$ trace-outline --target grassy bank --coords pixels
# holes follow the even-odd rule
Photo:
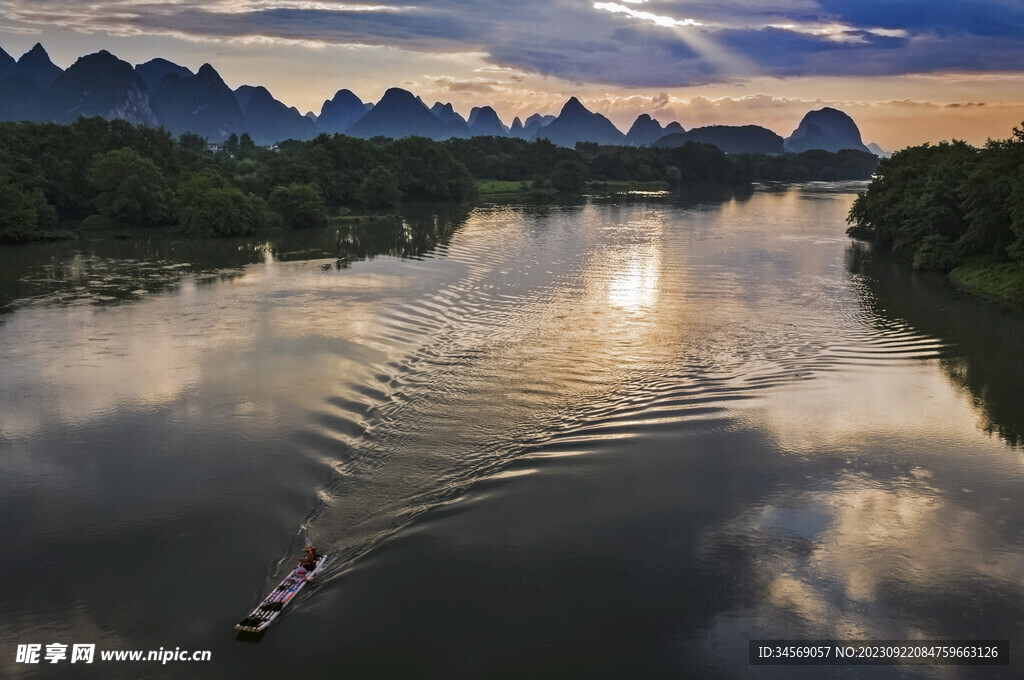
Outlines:
[[[996,262],[980,259],[975,259],[957,267],[949,273],[950,280],[957,286],[966,290],[989,298],[1024,306],[1024,266],[1018,263],[1006,262]]]
[[[482,179],[477,179],[476,183],[477,191],[477,199],[483,201],[495,201],[524,199],[534,201],[543,199],[552,200],[558,195],[550,188],[537,190],[529,181]],[[634,181],[589,181],[582,193],[597,193],[608,194],[634,192],[639,191],[643,192],[662,191],[669,189],[668,182],[662,181],[638,182]]]
[[[477,197],[480,200],[491,200],[510,199],[528,193],[529,189],[529,182],[523,181],[485,179],[487,180],[476,179]]]

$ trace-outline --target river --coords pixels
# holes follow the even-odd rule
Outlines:
[[[935,278],[914,274],[844,235],[846,214],[861,184],[815,184],[684,199],[647,196],[552,206],[486,206],[467,211],[420,212],[371,228],[300,232],[269,239],[189,241],[168,234],[0,249],[0,510],[3,525],[0,675],[7,677],[288,678],[303,673],[380,677],[1008,678],[1024,670],[1024,510],[1020,435],[1024,433],[1024,316],[965,296]],[[765,639],[1009,639],[1010,666],[750,666],[747,641]],[[232,628],[295,564],[307,535],[334,560],[260,640],[238,637]],[[96,662],[18,663],[18,645],[96,644]],[[209,661],[101,661],[101,650],[209,650]]]

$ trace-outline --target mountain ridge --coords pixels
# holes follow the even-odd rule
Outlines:
[[[528,140],[544,139],[569,148],[580,142],[610,145],[647,145],[691,140],[713,143],[731,154],[751,150],[769,154],[818,148],[835,151],[845,147],[867,151],[854,120],[839,110],[827,107],[807,113],[790,136],[784,139],[760,126],[707,126],[687,132],[677,121],[663,126],[648,113],[640,114],[625,134],[601,113],[591,111],[575,96],[568,98],[557,115],[535,113],[523,120],[517,115],[508,127],[490,105],[474,106],[467,120],[453,110],[452,104],[437,102],[429,109],[419,96],[398,87],[388,89],[377,104],[365,103],[349,90],[339,89],[332,99],[325,100],[319,115],[304,115],[276,99],[261,85],[243,85],[232,91],[209,62],[196,72],[159,56],[134,67],[104,50],[82,57],[65,71],[53,63],[39,42],[17,61],[0,47],[0,85],[6,96],[0,103],[0,120],[31,120],[69,122],[81,114],[123,118],[133,123],[163,126],[174,134],[193,132],[216,143],[247,130],[260,144],[272,144],[291,137],[305,139],[319,133],[342,133],[360,137],[421,135],[437,140],[484,135],[505,136]]]

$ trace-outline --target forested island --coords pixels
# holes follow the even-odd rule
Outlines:
[[[692,142],[673,148],[610,146],[579,142],[574,149],[557,146],[546,139],[530,141],[492,136],[436,141],[420,137],[360,139],[339,134],[322,134],[308,141],[287,140],[271,147],[257,146],[248,134],[230,136],[223,145],[211,146],[204,137],[188,133],[175,137],[165,130],[95,117],[69,124],[0,122],[0,242],[18,242],[74,236],[77,231],[168,225],[195,237],[251,234],[263,228],[318,227],[356,212],[384,212],[406,200],[467,202],[482,196],[479,187],[490,188],[524,201],[546,201],[584,192],[596,183],[646,183],[666,190],[698,185],[747,185],[755,181],[792,181],[868,179],[878,163],[876,157],[863,151],[809,151],[795,155],[727,154],[712,145]]]
[[[855,200],[848,218],[850,236],[882,245],[918,270],[944,272],[956,285],[980,294],[1024,305],[1024,124],[1007,140],[990,140],[980,149],[961,141],[909,147],[882,161],[867,189]]]

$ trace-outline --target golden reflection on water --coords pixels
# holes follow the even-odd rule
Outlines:
[[[852,456],[870,452],[865,446],[872,442],[900,441],[910,431],[917,440],[943,442],[962,440],[965,432],[972,433],[975,428],[975,416],[965,405],[962,396],[948,389],[944,376],[936,370],[934,363],[923,362],[894,371],[884,366],[851,368],[838,374],[823,374],[810,381],[778,391],[759,404],[760,408],[743,416],[753,426],[771,435],[783,452],[812,456],[843,451]],[[967,438],[963,446],[974,449],[973,438]]]
[[[656,244],[648,244],[634,248],[629,252],[621,255],[617,253],[611,257],[622,259],[608,284],[607,301],[611,306],[631,310],[637,310],[650,307],[658,302],[661,276],[661,248]]]

